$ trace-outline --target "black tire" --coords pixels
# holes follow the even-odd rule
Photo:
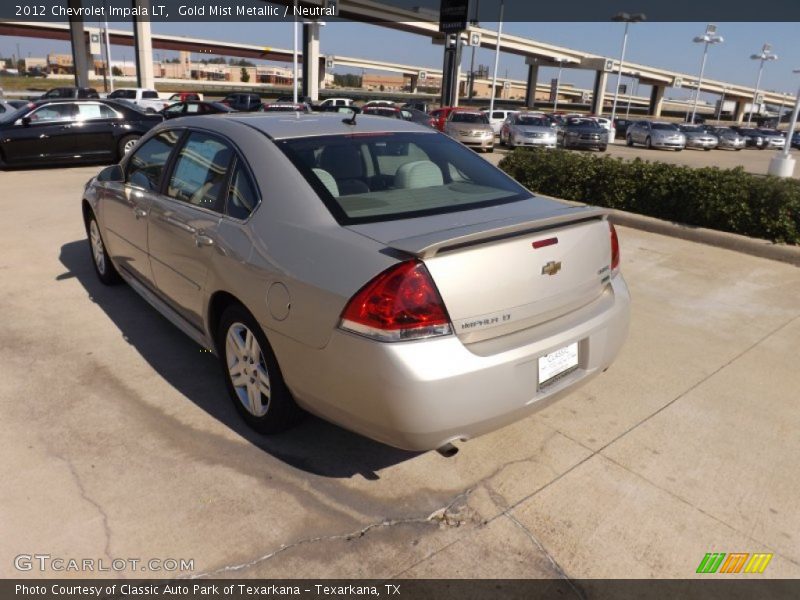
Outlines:
[[[711,151],[712,148],[704,148],[704,151],[709,152],[707,151]]]
[[[680,152],[684,149],[682,148],[676,148],[676,152]]]
[[[651,138],[648,136],[645,141],[645,145],[647,149],[652,149],[652,145]]]
[[[244,307],[238,304],[231,304],[222,314],[216,337],[217,351],[220,358],[223,375],[229,395],[237,410],[248,425],[257,432],[264,434],[279,433],[292,427],[301,419],[304,413],[297,405],[285,383],[273,351],[265,335],[255,319]],[[246,361],[239,360],[235,349],[227,342],[229,333],[243,342],[242,335],[248,331],[254,335],[257,347],[248,349]],[[269,393],[268,399],[263,392],[257,392],[256,410],[252,411],[244,406],[250,398],[248,380],[253,387],[260,381],[259,376],[266,373],[266,381]],[[245,381],[244,386],[236,386],[231,376],[231,367],[238,364],[245,365],[240,377]],[[264,414],[255,414],[262,409]]]
[[[94,214],[89,212],[86,224],[87,236],[93,265],[98,278],[103,284],[108,286],[115,285],[121,282],[121,277],[110,259],[100,232],[99,225]]]
[[[489,153],[493,153],[494,151],[494,147],[491,147],[485,150]]]
[[[607,146],[601,146],[598,148],[600,152],[606,152],[607,150]]]
[[[134,134],[130,134],[132,135],[127,135],[121,138],[118,144],[118,158],[121,160],[126,154],[126,147],[130,145],[127,151],[129,151],[132,147],[131,142],[135,143],[141,136]]]
[[[735,149],[737,152],[742,150],[742,148],[737,148]]]
[[[626,145],[630,147],[632,147],[634,144],[633,140],[631,135],[627,135],[626,138]]]

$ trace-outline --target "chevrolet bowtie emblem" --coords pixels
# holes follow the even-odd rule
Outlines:
[[[551,276],[557,274],[561,269],[561,262],[551,261],[545,264],[542,268],[541,273],[543,275],[547,275]]]

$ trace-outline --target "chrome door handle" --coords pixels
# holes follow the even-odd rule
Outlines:
[[[213,238],[205,234],[201,233],[194,234],[195,243],[197,247],[208,246],[213,246],[214,242]]]
[[[141,218],[143,218],[147,216],[147,211],[141,208],[137,207],[133,209],[133,210],[135,217],[137,220]]]

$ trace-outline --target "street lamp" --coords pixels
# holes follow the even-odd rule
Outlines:
[[[791,140],[794,133],[800,111],[800,87],[795,98],[795,104],[787,134],[787,138],[783,148],[776,156],[771,159],[768,170],[768,174],[783,177],[791,177],[793,173],[796,160],[790,156]],[[800,74],[800,69],[795,69],[792,73]]]
[[[500,47],[502,32],[504,9],[504,0],[500,0],[500,6],[498,30],[497,32],[495,57],[493,74],[492,79],[492,86],[490,100],[490,115],[493,114],[496,92],[497,73],[499,65]]]
[[[699,77],[694,99],[690,123],[695,123],[696,109],[706,62],[708,49],[709,45],[724,42],[724,37],[716,35],[716,25],[708,24],[704,35],[700,36],[696,36],[693,40],[694,43],[704,43],[704,49]]]
[[[646,21],[646,16],[642,13],[638,13],[633,15],[623,12],[621,12],[612,17],[612,21],[625,23],[622,47],[617,78],[612,106],[611,119],[612,126],[610,132],[609,141],[613,141],[615,131],[614,122],[616,114],[616,109],[618,100],[619,90],[628,36],[628,28],[630,23],[634,23]]]
[[[747,123],[749,127],[751,123],[753,109],[756,105],[758,96],[761,79],[765,61],[777,60],[778,56],[771,51],[771,45],[766,42],[763,46],[760,54],[752,54],[750,58],[753,60],[759,60],[760,64],[751,109],[748,114],[748,119]],[[759,114],[761,112],[759,106]]]

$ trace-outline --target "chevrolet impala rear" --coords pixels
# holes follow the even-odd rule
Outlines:
[[[401,120],[361,116],[250,113],[216,119],[189,117],[163,123],[146,136],[119,166],[109,167],[87,184],[82,210],[99,279],[108,284],[122,278],[179,328],[219,356],[229,396],[245,421],[263,434],[288,429],[305,410],[374,439],[412,451],[442,448],[496,429],[534,412],[610,366],[627,335],[630,299],[621,271],[618,237],[604,210],[535,196],[497,168],[446,135]]]

